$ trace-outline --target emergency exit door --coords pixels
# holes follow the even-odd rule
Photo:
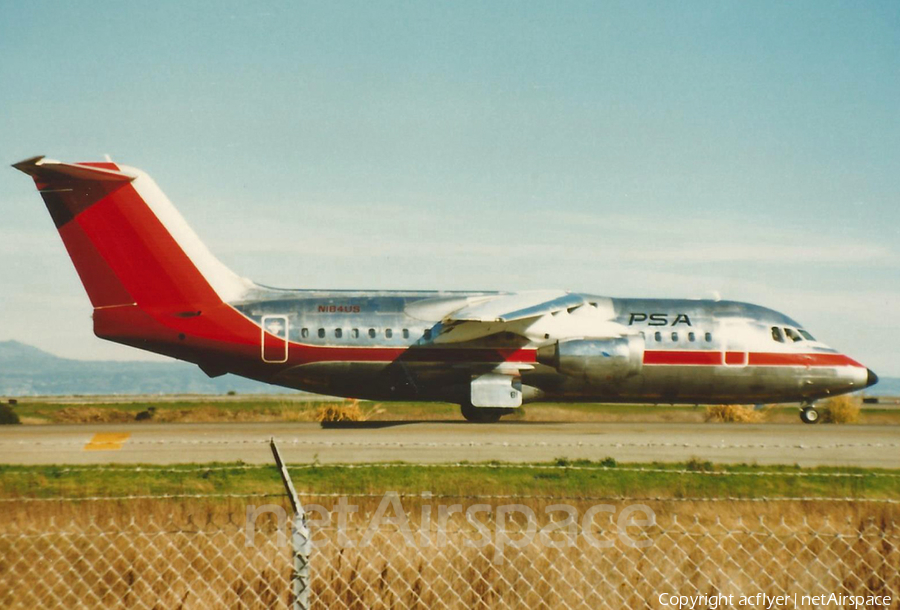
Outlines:
[[[261,353],[263,361],[269,363],[282,363],[287,361],[288,357],[288,333],[289,325],[287,316],[279,315],[267,315],[262,317],[261,324],[262,328],[261,343]]]

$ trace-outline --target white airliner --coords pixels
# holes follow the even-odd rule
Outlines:
[[[791,318],[761,306],[730,301],[614,298],[566,291],[499,292],[287,290],[261,286],[230,271],[210,253],[147,173],[110,162],[64,163],[36,156],[13,166],[33,177],[94,307],[94,333],[102,338],[195,363],[211,376],[232,373],[273,384],[325,394],[379,400],[451,401],[460,404],[466,420],[492,422],[532,401],[711,404],[726,403],[799,402],[804,423],[818,421],[814,400],[866,388],[878,381],[874,372],[821,342]]]

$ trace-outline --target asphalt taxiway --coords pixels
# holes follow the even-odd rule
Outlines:
[[[0,427],[0,464],[101,464],[105,463],[160,464],[222,462],[271,463],[272,457],[267,441],[274,436],[287,463],[360,463],[398,461],[425,463],[498,460],[512,462],[539,462],[559,458],[599,460],[609,456],[623,462],[684,461],[693,458],[723,463],[790,464],[897,468],[900,462],[900,426],[763,424],[581,423],[503,423],[483,425],[451,422],[369,422],[328,425],[291,423],[41,425]]]

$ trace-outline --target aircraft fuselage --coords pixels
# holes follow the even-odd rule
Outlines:
[[[72,164],[36,157],[14,166],[33,177],[93,305],[94,333],[100,337],[195,363],[210,375],[234,373],[278,385],[331,395],[382,400],[452,401],[461,404],[466,418],[488,422],[530,401],[593,401],[646,403],[714,403],[811,402],[815,399],[863,389],[878,380],[865,366],[818,341],[791,319],[765,307],[729,301],[614,298],[562,291],[500,292],[408,292],[285,290],[264,287],[233,273],[209,252],[147,173],[109,162]]]
[[[730,403],[803,402],[865,388],[870,378],[866,367],[818,341],[802,337],[800,324],[775,311],[751,304],[712,300],[623,299],[582,294],[586,304],[547,315],[553,318],[566,317],[562,333],[531,336],[503,331],[462,343],[441,343],[443,309],[457,308],[462,300],[483,298],[494,293],[359,292],[275,291],[269,296],[233,305],[260,327],[270,326],[278,332],[261,334],[259,359],[265,363],[266,382],[327,394],[378,400],[465,400],[472,377],[514,364],[521,378],[524,400],[631,402],[650,403]],[[580,340],[606,340],[631,335],[638,362],[627,371],[603,366],[616,356],[598,353],[596,371],[562,371],[552,358],[541,358],[544,346]],[[594,321],[608,324],[605,338],[589,332]]]

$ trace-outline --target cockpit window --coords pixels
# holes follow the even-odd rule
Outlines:
[[[776,342],[784,343],[784,335],[779,327],[771,327],[772,336],[773,340],[778,341]]]
[[[798,332],[807,340],[811,341],[815,341],[815,338],[808,332],[802,329],[798,329]]]
[[[788,338],[795,342],[798,342],[803,340],[801,336],[797,332],[790,328],[785,327],[784,330],[785,333]]]

